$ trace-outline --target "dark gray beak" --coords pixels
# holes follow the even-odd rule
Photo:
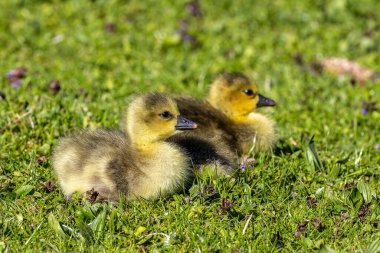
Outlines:
[[[176,130],[192,130],[197,128],[197,124],[185,118],[180,115],[178,115],[177,118],[177,122],[176,127],[175,125]]]
[[[275,101],[260,94],[259,95],[259,100],[257,104],[256,103],[256,107],[273,106],[277,105]]]

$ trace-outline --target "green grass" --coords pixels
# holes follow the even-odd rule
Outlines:
[[[380,252],[380,220],[380,115],[379,110],[361,114],[362,101],[379,102],[380,84],[369,81],[363,86],[350,84],[349,78],[339,78],[326,73],[314,74],[300,67],[293,61],[292,56],[300,52],[308,63],[331,55],[351,59],[379,72],[380,58],[380,2],[375,0],[355,1],[348,0],[328,1],[251,1],[201,1],[202,18],[191,16],[186,10],[184,1],[79,1],[36,1],[7,0],[0,2],[0,90],[7,98],[0,101],[0,251],[10,252],[33,251],[87,251],[102,252],[150,250],[164,252],[207,252],[240,250],[244,252],[326,250]],[[117,128],[123,107],[131,94],[155,90],[165,92],[204,96],[213,77],[221,71],[242,71],[257,81],[262,93],[276,100],[279,105],[269,112],[277,122],[280,139],[277,152],[270,154],[255,154],[255,164],[235,176],[213,179],[203,176],[195,182],[189,193],[156,200],[91,204],[78,198],[66,201],[58,185],[50,193],[43,184],[49,180],[56,182],[51,163],[51,155],[59,137],[82,128],[106,127]],[[10,70],[24,65],[28,71],[19,88],[14,90],[5,76]],[[177,32],[183,19],[188,21],[188,31],[198,42],[183,41]],[[312,135],[322,167],[318,165],[308,146]],[[61,90],[54,96],[48,87],[51,80],[60,80]],[[114,23],[115,32],[105,30],[106,23]],[[265,80],[271,80],[271,88],[264,89]]]

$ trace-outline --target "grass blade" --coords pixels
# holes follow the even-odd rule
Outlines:
[[[48,223],[50,227],[54,230],[57,235],[63,238],[66,238],[67,236],[63,230],[59,222],[56,218],[53,213],[50,213],[48,217]]]
[[[370,203],[372,199],[372,195],[373,191],[369,185],[362,180],[360,180],[357,185],[357,188],[361,194],[365,202],[366,203]]]
[[[367,248],[367,251],[365,252],[370,253],[376,253],[380,252],[380,238],[375,239]]]
[[[80,232],[80,233],[86,242],[86,243],[90,244],[89,243],[93,242],[93,232],[90,226],[85,223],[79,219],[75,219],[75,221],[77,225]]]
[[[314,135],[313,135],[308,144],[307,150],[306,153],[307,159],[310,165],[311,164],[315,169],[315,167],[319,169],[320,170],[324,170],[323,164],[321,162],[315,148]]]
[[[30,185],[24,185],[20,187],[15,191],[17,198],[21,198],[27,195],[33,191],[34,190],[34,186]]]

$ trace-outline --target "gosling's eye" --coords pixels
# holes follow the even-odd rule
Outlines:
[[[172,115],[169,111],[165,111],[161,113],[158,115],[164,119],[168,119],[172,118]]]
[[[246,89],[242,91],[248,96],[253,96],[254,94],[253,90],[251,89]]]

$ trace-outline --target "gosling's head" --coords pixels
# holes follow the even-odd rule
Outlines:
[[[233,120],[237,120],[244,119],[250,113],[259,107],[268,106],[274,106],[276,102],[258,93],[258,90],[256,84],[251,82],[244,74],[238,73],[225,73],[218,76],[213,82],[209,91],[208,100],[214,107],[220,110]]]
[[[159,93],[149,93],[138,97],[130,103],[124,118],[126,126],[125,129],[132,142],[140,148],[146,147],[156,142],[164,140],[174,134],[176,130],[187,130],[194,129],[198,126],[193,122],[182,117],[179,113],[176,103],[171,98]]]

